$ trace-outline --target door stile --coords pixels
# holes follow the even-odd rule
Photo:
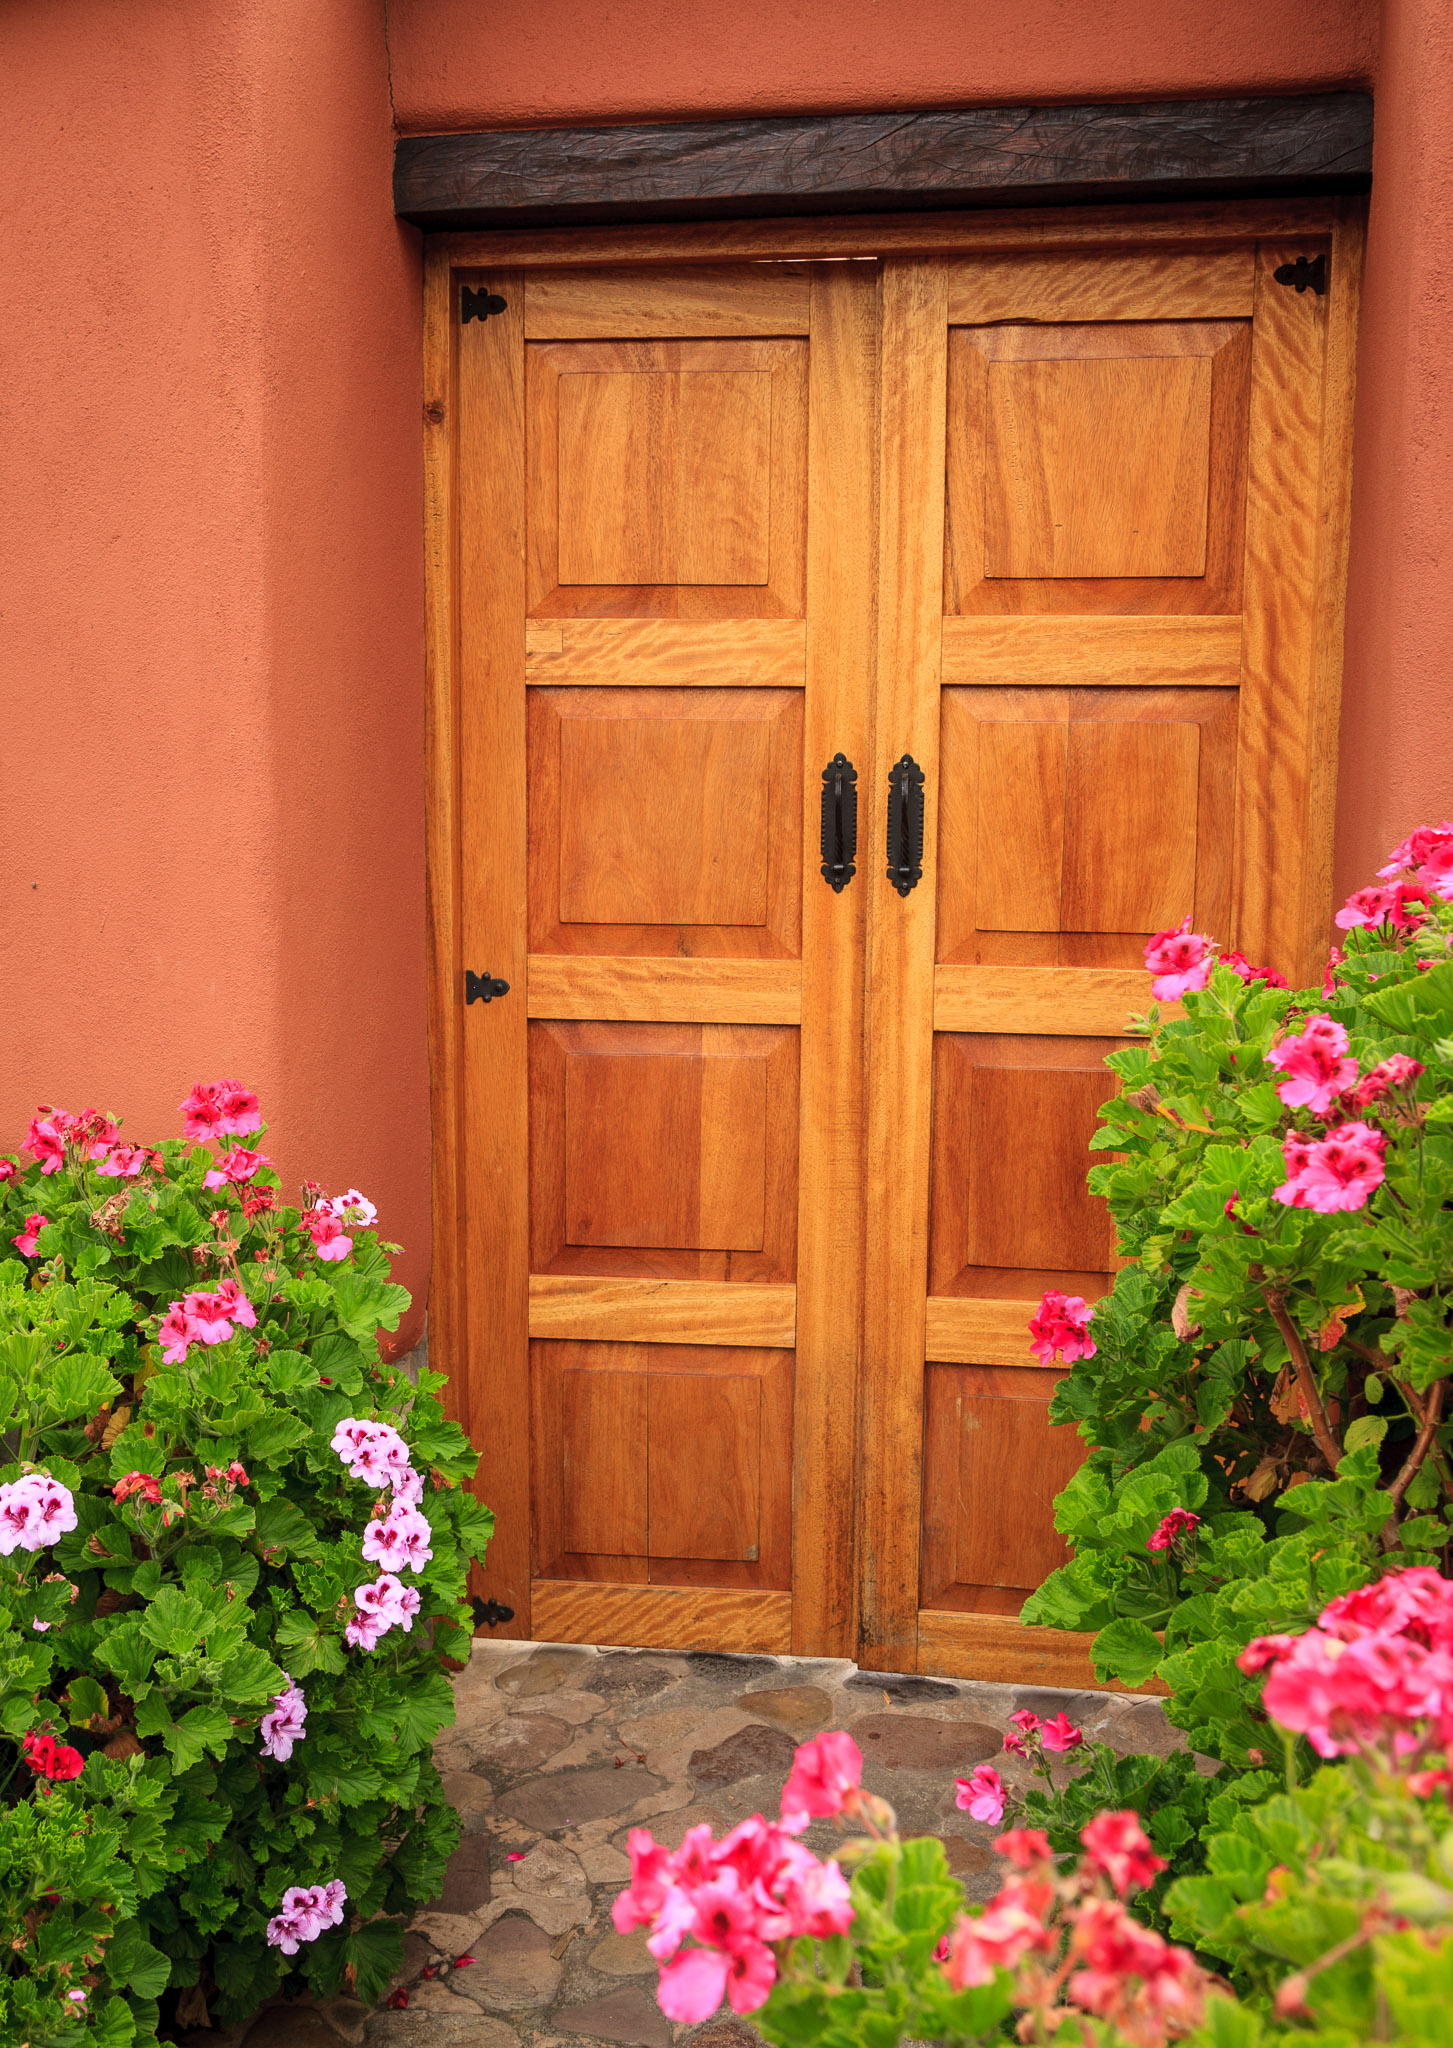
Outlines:
[[[1318,617],[1324,368],[1328,323],[1326,298],[1276,283],[1274,271],[1308,252],[1305,242],[1277,241],[1258,244],[1253,322],[1243,610],[1243,654],[1240,692],[1232,927],[1236,947],[1287,975],[1296,986],[1320,969],[1330,903],[1313,903],[1313,876],[1301,850],[1311,845],[1314,777],[1318,774],[1312,746],[1319,695],[1325,708],[1326,685],[1318,692]],[[1331,706],[1335,732],[1336,689]]]
[[[529,1252],[526,961],[525,671],[522,625],[526,602],[524,394],[524,294],[518,273],[499,273],[479,282],[504,300],[504,310],[458,327],[458,617],[460,928],[462,952],[450,994],[461,1005],[463,968],[508,982],[508,996],[462,1009],[465,1152],[462,1158],[464,1355],[471,1440],[484,1455],[484,1487],[497,1518],[484,1573],[485,1592],[515,1612],[495,1633],[523,1639],[530,1634],[530,1469],[528,1323]]]
[[[875,653],[878,267],[852,263],[813,271],[809,304],[808,514],[799,1201],[794,1424],[793,1581],[792,1648],[798,1655],[852,1657],[857,1633],[858,1388],[862,1354],[864,1015],[866,905],[876,867],[871,848],[860,829],[855,879],[835,894],[821,876],[819,793],[824,767],[841,751],[856,768],[861,822],[872,745],[871,692]]]
[[[867,1669],[916,1668],[930,1161],[940,682],[945,494],[947,272],[942,264],[890,259],[883,271],[881,326],[878,657],[873,764],[866,803],[865,867],[868,890],[867,1232],[862,1397],[862,1613],[859,1660]],[[923,874],[911,892],[901,898],[885,876],[889,772],[906,753],[924,774]]]

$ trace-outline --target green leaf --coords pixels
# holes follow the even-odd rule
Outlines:
[[[256,1538],[263,1552],[276,1551],[288,1553],[296,1557],[317,1559],[322,1556],[322,1546],[313,1527],[295,1504],[281,1495],[269,1501],[260,1503],[256,1511]]]
[[[1162,1645],[1153,1631],[1141,1621],[1120,1619],[1111,1623],[1096,1636],[1092,1651],[1093,1663],[1097,1677],[1117,1677],[1132,1688],[1142,1684],[1154,1673],[1164,1653]]]
[[[1347,1451],[1355,1451],[1369,1445],[1376,1447],[1380,1445],[1387,1432],[1388,1424],[1386,1418],[1379,1415],[1365,1414],[1354,1419],[1347,1427],[1344,1433],[1344,1446]]]
[[[200,1603],[174,1586],[164,1586],[149,1606],[141,1622],[142,1632],[160,1653],[176,1656],[186,1655],[199,1646],[207,1630],[208,1614]]]
[[[127,1920],[119,1923],[104,1949],[106,1973],[114,1984],[141,1999],[157,1998],[168,1986],[171,1968],[170,1960],[148,1940],[139,1921]]]
[[[72,1678],[64,1698],[69,1724],[74,1727],[85,1727],[93,1722],[99,1722],[108,1716],[109,1708],[105,1691],[95,1679],[79,1674]]]

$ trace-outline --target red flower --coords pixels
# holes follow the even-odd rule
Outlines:
[[[1044,1749],[1058,1753],[1068,1752],[1082,1745],[1084,1739],[1082,1730],[1070,1723],[1062,1710],[1058,1715],[1044,1722],[1040,1732],[1040,1738]]]
[[[1181,1536],[1191,1533],[1199,1525],[1201,1517],[1191,1512],[1180,1508],[1174,1508],[1166,1515],[1158,1527],[1147,1540],[1147,1549],[1154,1551],[1164,1551],[1170,1549]]]
[[[1358,927],[1374,927],[1385,923],[1396,931],[1410,932],[1416,930],[1425,920],[1429,891],[1419,884],[1396,883],[1385,888],[1367,887],[1354,893],[1334,918],[1339,929],[1348,930]]]
[[[1395,1088],[1411,1089],[1425,1070],[1422,1063],[1406,1055],[1397,1054],[1389,1057],[1368,1072],[1353,1091],[1353,1101],[1359,1106],[1364,1106],[1387,1095]]]
[[[150,1504],[160,1504],[161,1492],[159,1483],[155,1476],[139,1471],[133,1471],[123,1476],[112,1488],[114,1498],[119,1505],[132,1496],[139,1494]]]
[[[1088,1327],[1095,1314],[1082,1297],[1066,1295],[1052,1288],[1043,1294],[1040,1308],[1029,1324],[1032,1353],[1047,1367],[1057,1354],[1067,1363],[1096,1355],[1096,1347],[1089,1337]]]
[[[1250,984],[1261,981],[1271,988],[1285,988],[1289,986],[1285,977],[1266,967],[1255,967],[1240,950],[1222,954],[1219,964],[1229,968],[1245,983]]]
[[[79,1751],[67,1745],[57,1743],[51,1735],[31,1733],[25,1736],[22,1746],[24,1760],[32,1771],[49,1781],[73,1779],[80,1775],[84,1767],[84,1759]]]
[[[1093,1865],[1107,1876],[1122,1898],[1130,1889],[1147,1887],[1167,1866],[1165,1860],[1155,1854],[1134,1813],[1129,1811],[1099,1813],[1082,1831],[1080,1838]]]
[[[1039,1829],[1015,1828],[995,1839],[992,1845],[996,1853],[1005,1856],[1019,1869],[1032,1870],[1051,1860],[1053,1852],[1047,1835]]]

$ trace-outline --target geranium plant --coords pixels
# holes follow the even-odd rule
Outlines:
[[[1235,1657],[1256,1634],[1306,1627],[1327,1600],[1393,1566],[1445,1558],[1453,1467],[1447,1397],[1453,1361],[1453,824],[1419,830],[1393,852],[1377,886],[1357,892],[1336,918],[1345,936],[1319,989],[1299,991],[1185,926],[1159,935],[1146,952],[1153,997],[1183,1003],[1179,1018],[1148,1012],[1143,1041],[1109,1056],[1121,1085],[1092,1144],[1117,1156],[1089,1176],[1111,1209],[1127,1264],[1102,1302],[1048,1297],[1031,1328],[1039,1353],[1070,1364],[1050,1407],[1053,1421],[1078,1423],[1092,1454],[1057,1502],[1057,1522],[1076,1554],[1025,1606],[1025,1621],[1098,1632],[1094,1655],[1101,1674],[1139,1685],[1156,1673],[1175,1695],[1169,1710],[1198,1743],[1243,1769],[1260,1764],[1265,1712]]]
[[[453,1713],[449,1675],[470,1653],[467,1571],[486,1545],[493,1520],[467,1488],[477,1459],[439,1403],[440,1376],[407,1377],[379,1357],[378,1332],[395,1329],[408,1295],[392,1283],[372,1204],[356,1190],[332,1199],[309,1183],[298,1208],[282,1203],[252,1092],[227,1082],[195,1087],[182,1106],[186,1135],[155,1148],[129,1145],[110,1116],[41,1109],[17,1152],[0,1165],[0,1425],[5,1444],[0,1479],[0,2038],[47,2048],[118,2048],[152,2041],[162,2016],[181,2026],[245,2016],[292,1973],[315,1989],[377,1994],[400,1957],[402,1915],[433,1897],[459,1831],[428,1750]]]

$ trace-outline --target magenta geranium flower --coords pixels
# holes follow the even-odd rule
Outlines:
[[[1214,964],[1213,943],[1209,936],[1190,932],[1190,918],[1188,914],[1180,926],[1157,933],[1146,946],[1144,956],[1146,968],[1153,975],[1152,994],[1157,1000],[1169,1001],[1205,988]]]
[[[1348,1040],[1345,1028],[1324,1015],[1309,1019],[1301,1034],[1287,1038],[1267,1052],[1267,1063],[1288,1075],[1277,1087],[1278,1098],[1288,1106],[1305,1107],[1321,1115],[1328,1111],[1337,1097],[1354,1084],[1359,1073],[1356,1060],[1347,1056]]]

